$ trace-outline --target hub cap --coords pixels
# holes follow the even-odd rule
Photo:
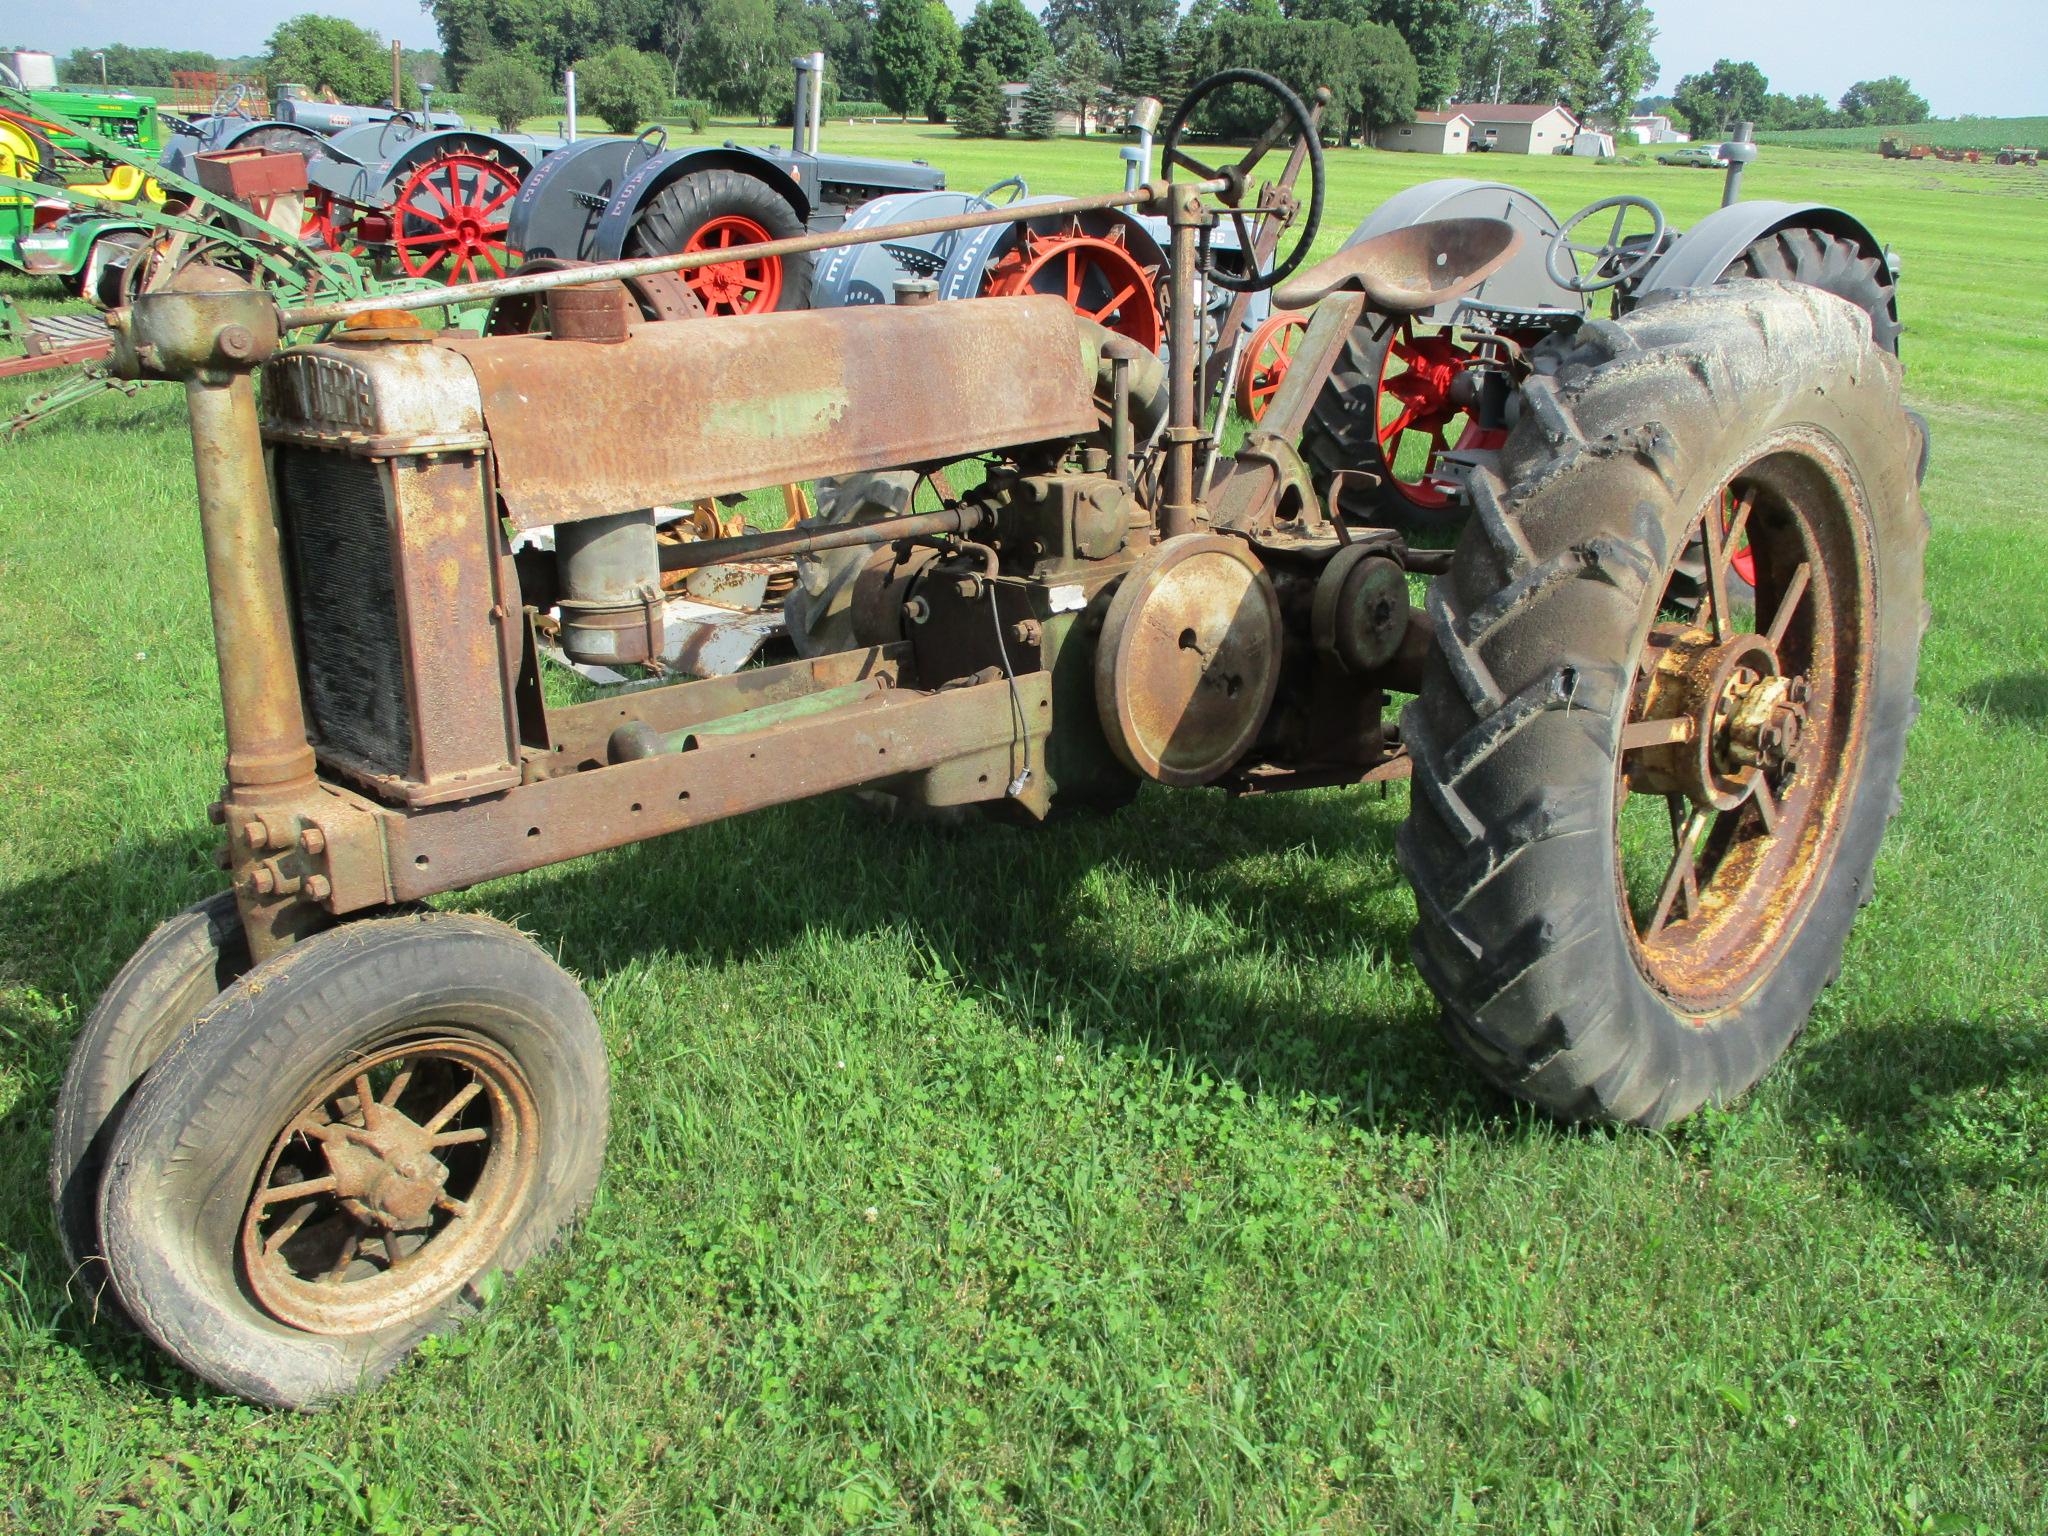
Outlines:
[[[685,271],[681,276],[711,316],[766,313],[776,309],[781,297],[783,269],[780,257],[753,258],[716,263]],[[773,238],[767,228],[751,218],[737,214],[716,216],[703,223],[684,245],[685,254],[694,254],[767,242]]]

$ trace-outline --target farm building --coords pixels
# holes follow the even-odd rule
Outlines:
[[[1455,103],[1451,109],[1467,117],[1471,124],[1470,147],[1508,153],[1549,154],[1570,146],[1581,125],[1575,115],[1561,105],[1476,103]]]
[[[1028,82],[1006,82],[1001,86],[1005,101],[1006,123],[1009,130],[1016,131],[1021,125],[1024,101],[1029,89]],[[1071,108],[1063,107],[1054,113],[1054,132],[1060,135],[1071,135],[1081,131],[1080,118]],[[1091,113],[1091,130],[1100,131],[1099,114]]]
[[[1664,114],[1648,114],[1628,117],[1623,124],[1624,130],[1634,134],[1638,142],[1644,145],[1685,143],[1691,141],[1688,134],[1674,128],[1669,116]]]
[[[1376,146],[1384,150],[1446,154],[1461,154],[1467,151],[1473,126],[1472,119],[1459,109],[1417,112],[1411,121],[1390,125],[1380,130],[1375,139]]]

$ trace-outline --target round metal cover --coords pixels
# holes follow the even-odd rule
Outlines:
[[[1096,695],[1101,722],[1114,752],[1131,769],[1168,785],[1191,786],[1213,782],[1241,758],[1257,738],[1276,693],[1283,639],[1278,601],[1271,581],[1246,544],[1215,534],[1187,534],[1167,540],[1123,580],[1108,609],[1096,658]]]
[[[638,139],[590,138],[571,144],[546,157],[525,179],[510,206],[508,240],[513,250],[531,258],[550,257],[577,260],[596,259],[596,230],[605,208],[628,175],[655,152],[650,144]]]
[[[944,270],[960,240],[977,231],[956,231],[903,241],[836,247],[820,252],[813,271],[811,304],[815,309],[892,303],[895,282],[904,278],[934,278]],[[982,210],[990,205],[974,193],[940,191],[891,194],[876,198],[858,207],[840,228],[846,232]]]

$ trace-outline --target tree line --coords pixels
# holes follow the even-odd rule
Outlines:
[[[580,106],[622,132],[674,111],[679,96],[720,112],[786,120],[793,102],[792,57],[818,49],[827,55],[827,110],[852,102],[952,122],[965,134],[1039,136],[1117,126],[1126,103],[1145,94],[1174,103],[1193,79],[1230,64],[1264,69],[1306,94],[1327,87],[1325,136],[1342,143],[1452,101],[1559,102],[1581,117],[1623,118],[1642,108],[1667,109],[1696,136],[1714,136],[1744,117],[1767,129],[1925,121],[1928,105],[1902,77],[1856,83],[1833,107],[1822,96],[1774,94],[1755,63],[1725,60],[1681,80],[1670,97],[1641,99],[1658,70],[1648,0],[1196,0],[1182,13],[1175,0],[1047,0],[1040,14],[1020,0],[981,0],[962,24],[941,0],[421,0],[442,36],[442,52],[406,54],[408,76],[454,86],[478,112],[509,126],[546,111],[566,69],[577,69]],[[278,25],[261,59],[219,60],[201,52],[122,47],[77,50],[60,62],[60,79],[97,84],[102,51],[111,84],[169,86],[174,70],[251,67],[353,100],[379,101],[389,94],[388,52],[376,34],[340,19],[307,13]],[[1265,106],[1242,95],[1212,101],[1198,127],[1221,133],[1255,131]]]

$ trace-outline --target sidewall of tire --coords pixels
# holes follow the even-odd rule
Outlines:
[[[755,220],[775,239],[801,236],[807,231],[795,208],[769,184],[733,169],[710,169],[686,174],[656,195],[655,204],[664,204],[682,231],[683,242],[711,218],[735,213]],[[782,311],[805,309],[809,304],[814,258],[807,254],[781,256],[782,286],[776,309]],[[637,228],[627,241],[628,255],[649,254],[661,249]]]
[[[596,1184],[606,1129],[607,1078],[602,1043],[588,1001],[573,980],[516,930],[476,917],[424,914],[353,924],[305,941],[236,982],[169,1048],[141,1087],[111,1149],[100,1205],[103,1248],[120,1299],[141,1328],[196,1374],[239,1396],[278,1407],[313,1408],[377,1381],[429,1334],[456,1325],[473,1310],[482,1273],[514,1271],[580,1213]],[[539,1163],[524,1217],[482,1271],[431,1313],[380,1332],[347,1336],[310,1335],[272,1320],[248,1296],[238,1257],[242,1217],[272,1139],[317,1085],[369,1050],[423,1033],[467,1034],[497,1044],[519,1064],[532,1089],[541,1127]]]

